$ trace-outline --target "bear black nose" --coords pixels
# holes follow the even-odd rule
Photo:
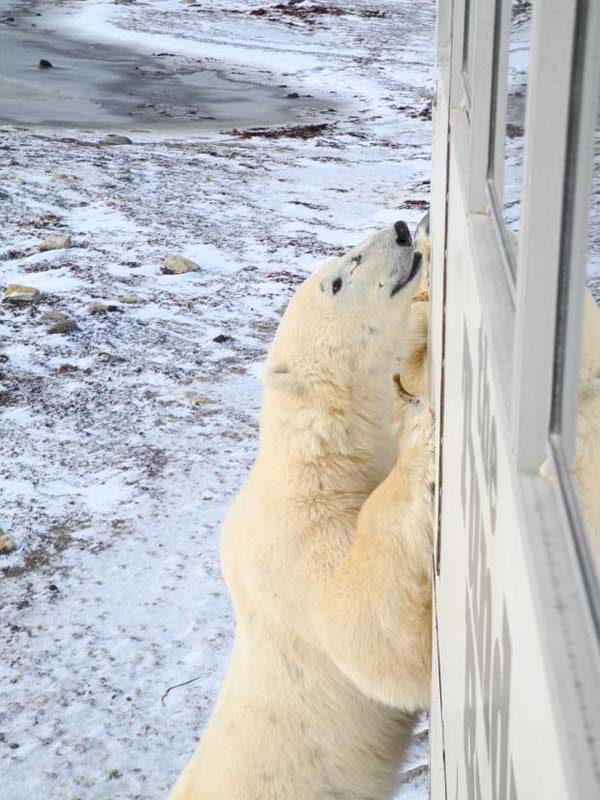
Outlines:
[[[407,225],[404,221],[398,221],[394,223],[394,227],[397,235],[397,239],[396,240],[398,245],[405,246],[411,245],[412,243],[411,237],[409,229]]]

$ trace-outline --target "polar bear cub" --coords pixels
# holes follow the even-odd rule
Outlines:
[[[266,362],[258,457],[223,526],[221,556],[224,575],[235,606],[236,633],[229,667],[216,705],[197,751],[172,790],[171,800],[373,800],[390,797],[416,710],[428,704],[430,675],[430,565],[431,559],[432,415],[425,401],[411,402],[399,435],[393,431],[398,402],[391,379],[409,329],[411,299],[418,285],[421,256],[415,252],[407,225],[400,221],[363,242],[342,257],[329,260],[299,288],[285,312]]]

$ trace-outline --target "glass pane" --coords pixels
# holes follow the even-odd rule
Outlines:
[[[504,220],[509,229],[518,235],[521,213],[521,196],[523,177],[523,155],[525,116],[531,34],[531,15],[532,7],[531,0],[512,0],[511,28],[508,59],[508,77],[504,187],[504,197],[503,210]]]
[[[593,298],[585,297],[583,321],[583,337],[581,358],[578,420],[575,456],[575,475],[582,514],[594,556],[597,573],[600,575],[600,365],[600,258],[600,120],[597,124],[594,145],[594,159],[589,214],[587,274],[587,285]]]
[[[600,299],[600,122],[596,119],[592,147],[592,170],[587,221],[588,225],[587,250],[582,256],[586,259],[587,279],[581,317],[582,336],[577,386],[573,477],[572,507],[578,506],[578,513],[572,516],[572,528],[576,545],[583,535],[587,535],[593,557],[590,565],[586,553],[578,546],[583,573],[589,575],[596,567],[596,574],[600,576],[600,496],[599,487],[600,465],[600,309],[598,303]],[[586,81],[586,47],[580,46],[574,53],[569,114],[572,125],[567,145],[562,235],[567,258],[572,245],[576,243],[578,219],[573,215],[578,189],[578,165],[586,164],[588,154],[577,149],[580,126],[586,124],[584,110],[589,107],[589,85]],[[567,463],[564,453],[569,441],[563,441],[564,430],[569,431],[568,380],[565,364],[569,354],[569,296],[572,291],[581,291],[581,264],[561,260],[558,290],[557,336],[555,357],[554,388],[551,428],[559,456]],[[585,578],[592,601],[600,602],[600,584]],[[576,21],[575,41],[578,41],[578,26],[585,30],[586,18]],[[595,75],[594,93],[600,92],[600,76]],[[577,521],[578,515],[583,523],[583,531]],[[584,35],[579,31],[580,41]],[[581,258],[581,250],[576,257]]]
[[[594,169],[592,179],[592,184],[589,225],[588,256],[587,269],[589,287],[597,302],[600,303],[600,117],[595,134],[594,159]]]
[[[469,70],[469,62],[470,40],[472,25],[473,3],[469,0],[465,0],[463,37],[463,45],[462,64],[463,74],[468,93],[470,94],[471,80],[471,76]]]

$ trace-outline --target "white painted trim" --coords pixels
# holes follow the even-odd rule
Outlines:
[[[516,288],[516,322],[512,387],[513,428],[513,448],[518,469],[536,470],[546,457],[551,405],[558,264],[561,233],[562,203],[575,6],[575,0],[548,0],[543,4],[534,4],[528,97],[525,127],[526,135],[522,208]]]

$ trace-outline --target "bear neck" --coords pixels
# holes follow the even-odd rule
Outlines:
[[[395,459],[397,438],[393,419],[394,391],[390,374],[371,376],[347,386],[328,386],[326,391],[291,393],[265,388],[257,463],[259,473],[270,476],[268,480],[277,478],[280,486],[282,476],[294,494],[328,496],[345,492],[354,493],[362,499],[389,474]]]

